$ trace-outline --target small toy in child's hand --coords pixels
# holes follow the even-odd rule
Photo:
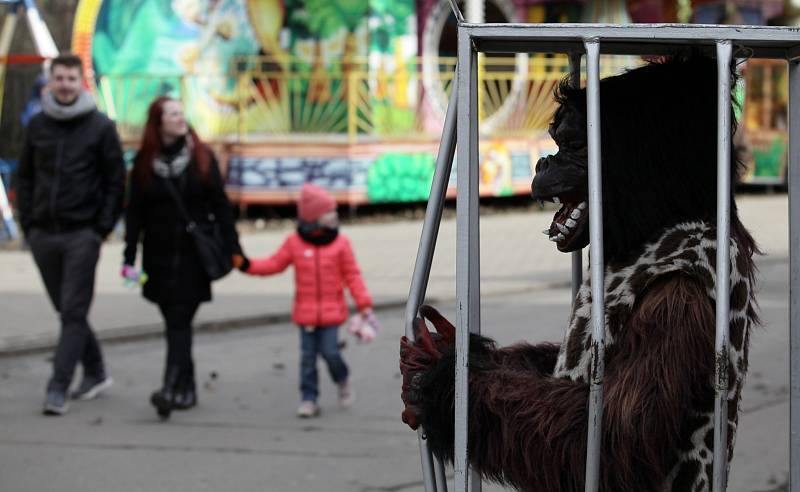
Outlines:
[[[130,287],[134,285],[142,286],[148,281],[148,276],[145,271],[141,271],[130,265],[123,265],[120,273],[124,280],[125,287]]]
[[[375,338],[380,327],[379,323],[373,312],[371,310],[368,314],[364,315],[359,313],[355,315],[350,319],[348,327],[348,332],[359,340],[359,342],[366,343],[371,342]]]

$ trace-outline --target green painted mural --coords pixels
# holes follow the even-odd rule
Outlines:
[[[373,203],[423,201],[428,199],[435,168],[435,157],[428,153],[386,153],[379,157],[369,168],[367,178],[367,189],[369,201]]]
[[[91,60],[96,90],[101,106],[123,125],[142,124],[147,101],[161,94],[173,94],[187,101],[188,116],[201,133],[209,137],[258,132],[311,132],[346,133],[350,91],[355,89],[349,75],[358,72],[365,82],[376,73],[393,73],[389,98],[374,84],[366,83],[368,105],[357,110],[377,113],[367,119],[409,125],[411,96],[415,91],[409,89],[408,62],[416,53],[416,20],[413,0],[105,0],[81,0],[76,17],[74,49],[86,60]]]

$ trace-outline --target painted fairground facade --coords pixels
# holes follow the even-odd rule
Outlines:
[[[229,194],[241,203],[278,203],[290,201],[303,182],[312,181],[331,190],[341,202],[355,204],[427,200],[444,112],[455,63],[455,24],[446,0],[81,0],[76,17],[72,44],[92,73],[91,85],[101,107],[117,121],[124,139],[134,147],[150,100],[163,93],[183,99],[191,122],[204,137],[217,144],[228,167]],[[545,131],[553,112],[552,89],[567,73],[567,60],[561,56],[521,55],[513,56],[483,56],[479,59],[481,130],[481,193],[495,196],[528,193],[535,162],[554,148]],[[631,14],[638,20],[657,21],[680,15],[681,1],[637,0],[542,1],[538,0],[465,0],[461,8],[487,22],[631,22]],[[604,66],[607,75],[641,62],[635,58],[622,58]]]

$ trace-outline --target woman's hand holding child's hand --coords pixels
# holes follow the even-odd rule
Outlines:
[[[232,263],[233,267],[241,271],[246,273],[249,268],[250,263],[248,258],[242,254],[232,254]]]

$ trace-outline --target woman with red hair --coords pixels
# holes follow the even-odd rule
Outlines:
[[[179,198],[192,221],[202,228],[219,226],[229,255],[241,255],[230,204],[225,194],[223,182],[215,156],[187,123],[181,102],[167,97],[159,97],[151,103],[139,151],[135,158],[129,190],[129,201],[126,213],[126,246],[124,254],[123,276],[135,265],[138,243],[142,242],[142,269],[148,276],[142,290],[143,296],[158,305],[165,321],[167,349],[163,386],[151,395],[151,402],[161,417],[167,418],[173,410],[183,410],[195,406],[197,401],[192,353],[192,321],[200,304],[212,299],[210,283],[192,239],[186,230],[187,224],[175,198]]]

